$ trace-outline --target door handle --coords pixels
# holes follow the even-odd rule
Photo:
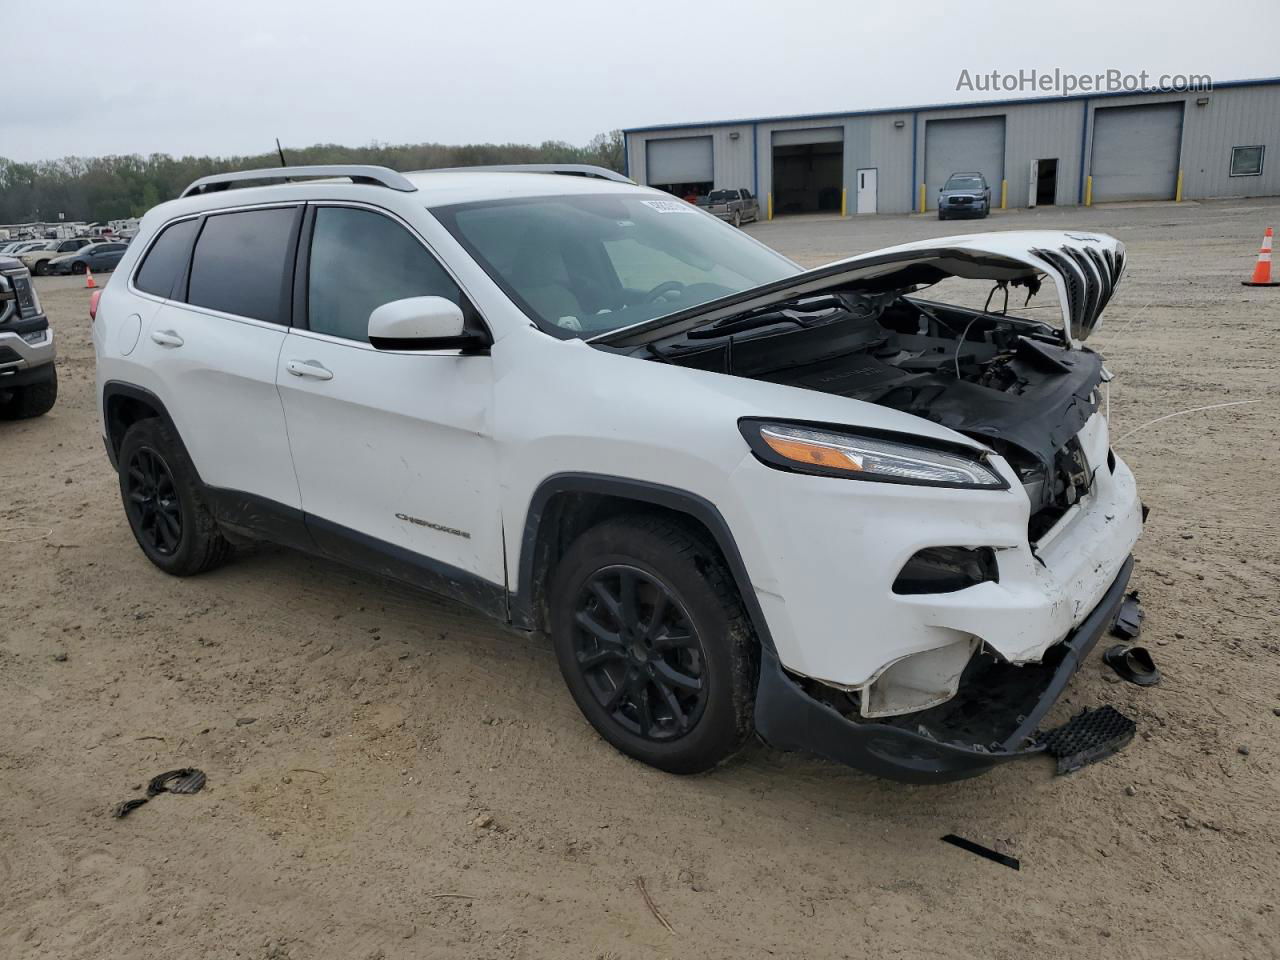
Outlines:
[[[157,344],[168,347],[181,347],[184,343],[184,339],[174,331],[170,330],[161,330],[151,332],[151,339]]]
[[[300,377],[308,377],[320,380],[329,380],[333,379],[333,373],[318,362],[313,360],[309,361],[289,360],[286,364],[286,369],[292,375]]]

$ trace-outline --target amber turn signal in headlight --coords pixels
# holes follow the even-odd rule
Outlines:
[[[1008,487],[1003,478],[988,465],[976,450],[971,454],[961,449],[880,436],[863,435],[799,424],[744,420],[739,423],[744,436],[758,457],[769,465],[794,471],[877,481],[956,487],[1002,489]]]

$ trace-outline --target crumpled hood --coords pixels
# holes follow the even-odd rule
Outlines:
[[[640,346],[711,322],[809,296],[842,291],[883,292],[932,284],[951,276],[1026,287],[1033,296],[1040,289],[1046,276],[1052,281],[1066,324],[1064,340],[1076,347],[1098,326],[1100,316],[1125,271],[1125,245],[1109,235],[1066,231],[1007,231],[926,240],[887,248],[839,261],[661,317],[591,338],[589,342],[618,347]]]

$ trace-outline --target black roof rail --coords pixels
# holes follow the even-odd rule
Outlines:
[[[403,192],[412,192],[418,190],[415,185],[401,174],[386,167],[374,165],[313,165],[309,166],[283,167],[249,170],[212,175],[200,178],[189,185],[180,196],[186,197],[225,190],[236,184],[258,181],[309,178],[349,178],[353,184],[377,185]]]
[[[416,172],[426,173],[445,172],[517,172],[568,175],[634,184],[633,180],[615,171],[596,165],[567,163],[563,164],[547,163],[532,163],[530,164],[506,164],[435,168]]]

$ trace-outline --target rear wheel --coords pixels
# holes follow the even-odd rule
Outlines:
[[[78,275],[86,272],[87,267],[85,263],[78,261],[74,261],[71,265],[71,272]]]
[[[740,228],[742,224],[742,216],[740,211],[734,210],[732,217],[732,223],[734,227]]]
[[[684,774],[709,770],[737,752],[751,731],[753,698],[757,674],[755,642],[732,581],[717,553],[697,537],[665,519],[635,517],[610,520],[586,532],[568,549],[556,572],[550,595],[553,641],[561,671],[579,708],[600,734],[622,752],[665,771]]]
[[[50,377],[45,381],[15,388],[8,393],[7,399],[3,399],[5,394],[0,391],[0,419],[10,420],[27,419],[43,415],[53,408],[56,402],[58,391],[56,368],[50,366]]]
[[[127,518],[136,540],[149,560],[163,571],[178,576],[190,576],[216,567],[228,557],[231,550],[204,500],[195,472],[181,444],[163,420],[151,418],[134,423],[125,434],[118,457],[120,490]]]

